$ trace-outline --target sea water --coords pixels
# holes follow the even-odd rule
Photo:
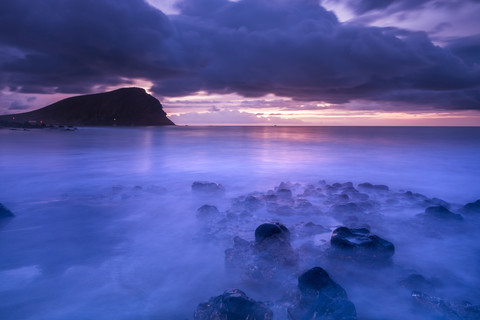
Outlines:
[[[255,300],[266,301],[275,310],[274,319],[287,319],[286,313],[277,302],[278,295],[271,294],[259,283],[252,284],[239,274],[225,268],[225,250],[232,246],[234,236],[241,236],[251,242],[255,227],[264,222],[278,221],[293,229],[301,223],[311,221],[332,230],[343,223],[334,218],[327,220],[329,203],[310,199],[323,213],[302,216],[276,214],[261,208],[244,221],[226,222],[225,227],[206,225],[196,217],[197,209],[204,204],[214,205],[227,217],[229,212],[235,215],[234,199],[255,192],[266,193],[284,182],[297,196],[308,185],[352,182],[354,186],[364,182],[387,185],[393,196],[409,191],[448,202],[455,209],[480,198],[480,128],[436,127],[163,127],[119,128],[80,128],[74,131],[54,129],[32,130],[0,130],[0,201],[15,214],[16,218],[0,221],[0,319],[191,319],[198,304],[231,288],[241,289]],[[465,227],[443,229],[437,225],[435,234],[417,228],[415,219],[425,208],[408,204],[391,208],[381,203],[378,221],[369,221],[372,231],[396,244],[396,252],[390,267],[370,271],[358,266],[358,273],[315,257],[306,256],[299,268],[324,267],[336,281],[346,289],[350,299],[356,306],[359,319],[428,319],[428,313],[419,313],[410,305],[411,293],[397,284],[410,273],[420,273],[433,283],[439,282],[435,294],[451,301],[467,301],[480,305],[480,233],[476,233],[479,217],[466,217]],[[197,195],[191,188],[193,181],[209,181],[221,184],[225,190],[223,194]],[[330,232],[307,239],[296,238],[292,245],[298,251],[306,242],[317,248],[328,248]],[[285,275],[292,284],[299,274]]]

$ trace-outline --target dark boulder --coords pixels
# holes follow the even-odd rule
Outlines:
[[[10,218],[14,217],[14,214],[2,204],[0,202],[0,218]]]
[[[257,245],[268,239],[273,241],[290,242],[290,233],[287,227],[279,223],[266,223],[259,226],[255,231],[255,241]]]
[[[371,191],[389,191],[389,187],[385,185],[374,185],[370,183],[366,182],[368,183],[362,183],[358,185],[358,188],[361,189]]]
[[[259,226],[255,231],[255,238],[254,253],[257,263],[263,265],[268,266],[269,269],[279,266],[295,266],[297,261],[297,256],[290,244],[290,232],[287,227],[279,223],[266,223]]]
[[[191,187],[193,192],[207,194],[217,194],[224,193],[225,189],[224,188],[221,184],[213,183],[215,182],[201,181],[197,181],[193,182],[192,187]]]
[[[460,221],[464,218],[460,215],[452,212],[443,206],[432,206],[425,209],[425,216],[429,218],[433,218],[445,220],[455,220]]]
[[[477,200],[477,201],[470,203],[466,203],[468,204],[464,205],[461,211],[466,214],[471,214],[480,213],[480,200]]]
[[[290,269],[296,266],[298,260],[298,256],[290,245],[290,232],[285,226],[279,223],[266,223],[261,225],[255,230],[255,242],[249,242],[238,237],[234,237],[234,246],[225,251],[225,260],[227,267],[241,271],[249,280],[266,282],[264,281],[279,280],[284,277],[279,274],[285,269]]]
[[[335,256],[345,259],[349,259],[358,261],[371,262],[388,261],[393,255],[395,250],[394,245],[390,242],[375,235],[370,234],[369,230],[365,228],[354,229],[350,229],[346,227],[339,227],[333,231],[330,242]]]
[[[273,313],[264,303],[256,301],[248,297],[245,293],[238,289],[230,289],[219,296],[210,298],[208,302],[199,304],[194,314],[194,319],[197,320],[269,320],[273,319]]]
[[[291,320],[353,320],[357,319],[355,307],[353,303],[349,301],[346,291],[340,285],[333,281],[325,270],[319,267],[315,267],[302,274],[298,279],[298,287],[300,291],[300,295],[293,307],[288,309],[288,315]]]
[[[210,205],[204,205],[197,209],[196,217],[200,219],[211,219],[216,217],[219,215],[219,211],[216,206]]]

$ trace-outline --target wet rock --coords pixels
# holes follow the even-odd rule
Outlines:
[[[216,206],[210,205],[204,205],[197,209],[196,217],[200,219],[211,219],[216,217],[219,215],[219,211]]]
[[[276,192],[276,196],[280,199],[285,200],[291,199],[292,197],[292,191],[288,189],[282,188],[284,189],[280,189]]]
[[[354,201],[366,201],[369,199],[369,195],[364,193],[359,192],[359,191],[352,187],[350,188],[348,188],[343,191],[342,194],[348,195],[348,197]]]
[[[370,234],[370,231],[366,228],[350,229],[346,227],[339,227],[333,231],[330,242],[335,256],[343,259],[347,259],[362,262],[383,262],[388,261],[393,255],[395,250],[394,245],[390,242],[375,235]]]
[[[361,189],[371,191],[389,191],[389,187],[385,185],[374,185],[370,183],[366,182],[367,183],[362,183],[358,185],[358,188]]]
[[[355,307],[348,299],[347,293],[341,286],[331,279],[326,271],[319,267],[315,267],[302,274],[298,279],[298,287],[300,291],[300,295],[292,308],[288,308],[288,315],[290,320],[338,320],[353,320],[357,319]]]
[[[252,259],[253,251],[253,245],[248,241],[237,236],[235,236],[233,240],[234,243],[233,248],[225,249],[225,262],[227,266],[231,268],[235,268],[240,267],[248,261]]]
[[[195,181],[192,185],[192,191],[198,193],[211,194],[215,194],[224,193],[225,191],[224,187],[220,184],[214,183],[215,182],[201,181]]]
[[[468,204],[464,205],[462,209],[461,208],[462,213],[469,214],[473,214],[480,213],[480,200],[477,200],[477,201],[470,203],[466,203]]]
[[[460,215],[452,212],[443,206],[433,206],[425,209],[425,215],[426,217],[439,219],[446,220],[453,220],[460,221],[464,218]]]
[[[360,208],[356,203],[350,202],[351,203],[343,204],[339,204],[335,205],[330,208],[329,212],[332,216],[340,221],[343,221],[353,216],[355,217],[359,215],[364,213],[364,210]]]
[[[249,242],[238,237],[234,238],[234,247],[225,251],[225,260],[228,267],[241,270],[245,276],[251,280],[258,281],[268,281],[273,280],[282,269],[287,269],[296,266],[298,259],[297,255],[290,244],[290,232],[285,226],[279,223],[266,223],[261,225],[255,230],[255,242]]]
[[[14,217],[14,214],[2,204],[0,202],[0,218],[10,218]]]
[[[307,210],[313,208],[313,206],[311,202],[306,199],[300,198],[295,200],[295,208],[298,209],[303,210]]]
[[[273,313],[264,303],[256,301],[248,297],[245,293],[238,289],[230,289],[219,296],[210,298],[208,302],[199,304],[194,314],[194,319],[197,320],[269,320],[273,319]]]
[[[290,233],[287,227],[279,223],[266,223],[259,226],[255,231],[255,244],[259,244],[268,239],[269,240],[284,242],[290,242]]]
[[[448,320],[476,320],[480,319],[480,305],[473,305],[468,302],[457,303],[446,300],[445,299],[429,295],[418,291],[413,291],[412,296],[417,305],[429,313],[437,319]]]
[[[269,202],[267,205],[267,211],[280,215],[286,216],[290,216],[295,214],[295,210],[289,205],[280,204],[275,202]]]
[[[261,209],[265,204],[265,195],[264,195],[260,193],[255,193],[245,196],[241,196],[233,200],[232,205],[233,203],[233,207],[239,210],[245,210],[251,212]]]
[[[441,199],[437,198],[433,198],[431,199],[427,199],[424,201],[426,205],[431,206],[442,206],[448,209],[450,209],[450,204],[447,202]]]
[[[431,292],[434,288],[434,284],[433,282],[428,280],[423,276],[419,274],[410,274],[408,277],[400,281],[399,282],[400,285],[411,291],[427,291]]]
[[[307,222],[309,223],[304,224],[302,229],[302,233],[307,236],[319,234],[330,232],[330,229],[326,228],[321,225],[318,225],[312,222]]]
[[[261,199],[255,196],[251,195],[250,195],[245,198],[244,205],[248,211],[254,211],[260,209],[262,206],[263,208],[264,203]]]

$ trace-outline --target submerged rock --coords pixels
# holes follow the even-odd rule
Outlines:
[[[340,285],[333,281],[325,270],[319,267],[315,267],[302,274],[298,279],[298,287],[300,291],[300,295],[293,307],[288,309],[288,314],[290,320],[353,320],[357,319],[355,305],[348,300],[347,293]]]
[[[423,275],[414,273],[416,274],[411,274],[406,278],[400,281],[399,282],[400,286],[404,287],[409,290],[412,291],[431,291],[435,288],[434,282],[431,281],[426,279]]]
[[[469,214],[471,214],[480,213],[480,200],[477,200],[477,201],[470,203],[466,203],[468,204],[464,205],[462,209],[461,208],[462,213]]]
[[[256,301],[248,297],[245,293],[238,289],[230,289],[219,296],[210,298],[208,302],[199,304],[194,314],[194,319],[197,320],[269,320],[273,319],[273,313],[264,303]]]
[[[356,216],[356,215],[364,213],[364,210],[362,209],[356,204],[352,202],[350,202],[346,204],[341,204],[332,206],[330,210],[330,213],[336,218],[340,220],[346,219],[350,216]]]
[[[358,185],[358,188],[361,189],[372,191],[389,191],[389,187],[385,185],[374,185],[370,183],[366,182],[367,183],[362,183]]]
[[[216,217],[219,215],[219,211],[216,206],[210,205],[204,205],[197,209],[196,217],[200,219],[211,219]]]
[[[0,218],[10,218],[14,217],[14,214],[7,208],[4,205],[0,203]]]
[[[460,215],[452,212],[443,206],[432,206],[425,209],[425,216],[428,217],[445,220],[455,220],[460,221],[464,218]]]
[[[455,303],[438,297],[432,296],[421,292],[415,291],[412,294],[414,301],[424,310],[435,316],[435,319],[454,320],[476,320],[480,319],[480,305],[473,305],[469,302]]]
[[[221,184],[213,183],[215,182],[201,181],[197,181],[193,182],[192,187],[191,187],[193,192],[208,194],[211,194],[224,193],[225,189],[224,188]]]
[[[335,256],[344,259],[350,259],[362,262],[373,262],[388,261],[393,255],[395,250],[394,245],[390,242],[375,235],[370,234],[369,230],[365,228],[354,229],[350,229],[346,227],[339,227],[333,231],[330,242]]]
[[[266,223],[259,226],[255,232],[255,242],[250,242],[239,237],[234,237],[234,246],[225,251],[225,260],[227,267],[240,270],[248,279],[256,281],[268,281],[276,278],[277,273],[284,269],[289,269],[297,264],[298,257],[290,244],[290,232],[285,226],[279,223]]]

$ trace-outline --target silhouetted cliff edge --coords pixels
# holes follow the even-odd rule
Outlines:
[[[92,94],[72,97],[62,100],[40,109],[24,113],[6,115],[0,116],[0,126],[10,126],[33,127],[57,125],[74,126],[147,126],[174,125],[174,123],[167,118],[160,102],[154,97],[150,95],[142,88],[124,88],[104,93]]]

